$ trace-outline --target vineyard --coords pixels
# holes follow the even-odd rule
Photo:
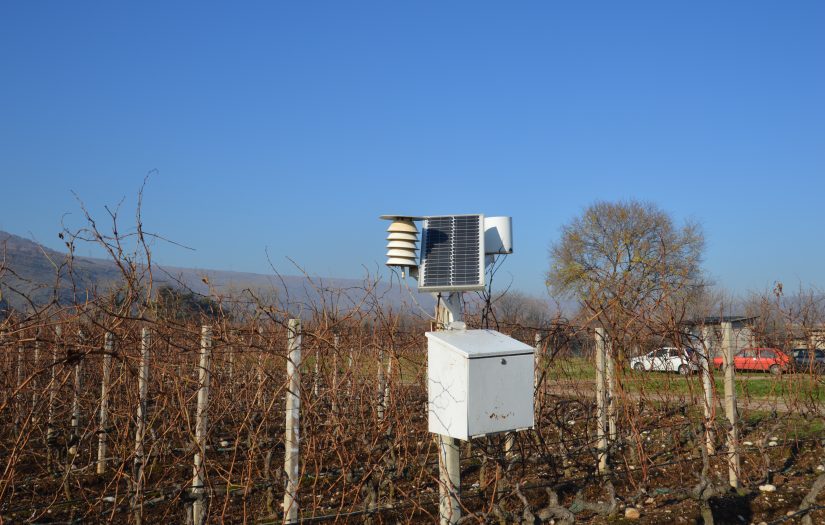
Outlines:
[[[338,318],[317,311],[297,323],[281,312],[241,322],[237,316],[212,316],[207,324],[168,319],[115,319],[101,311],[67,309],[5,320],[2,344],[2,443],[1,514],[5,523],[193,523],[282,523],[287,492],[301,522],[431,523],[438,521],[439,483],[437,444],[427,430],[425,321],[376,310],[337,312]],[[499,328],[537,347],[536,429],[461,442],[462,523],[604,523],[639,517],[642,522],[793,523],[805,518],[822,524],[825,513],[815,498],[823,483],[823,385],[820,377],[805,373],[740,377],[738,435],[739,489],[729,485],[728,423],[721,410],[724,393],[713,388],[713,419],[705,418],[701,377],[633,372],[619,365],[614,372],[611,428],[600,435],[593,367],[594,332],[559,322],[548,330],[511,326]],[[285,462],[292,460],[298,476],[290,490]],[[299,402],[299,414],[284,412],[290,395]],[[289,458],[293,438],[298,452]],[[286,426],[292,416],[297,428]]]
[[[87,228],[62,234],[70,253],[57,267],[53,301],[7,311],[0,321],[0,523],[188,523],[434,523],[440,520],[461,523],[825,523],[825,382],[815,369],[788,369],[784,374],[738,373],[730,364],[736,337],[729,316],[700,325],[728,307],[720,300],[698,301],[681,282],[656,283],[659,300],[634,309],[585,311],[569,319],[516,293],[467,293],[462,308],[467,327],[499,330],[534,349],[534,428],[458,441],[458,471],[444,479],[443,441],[428,431],[427,331],[444,329],[443,305],[395,304],[385,298],[389,287],[368,276],[360,287],[334,288],[307,276],[303,298],[249,289],[229,293],[209,286],[208,294],[158,284],[145,232],[103,235],[89,215]],[[818,295],[801,293],[787,299],[780,291],[755,299],[746,319],[749,343],[787,347],[793,337],[814,335],[825,318]],[[694,374],[632,370],[630,358],[669,345],[689,345],[703,358]],[[107,252],[121,276],[105,289],[81,288],[85,270],[74,265],[73,253],[78,243],[94,243]],[[709,363],[714,354],[727,360],[723,370],[713,370]]]
[[[0,1],[0,394],[0,525],[825,525],[825,213],[825,0],[738,2],[94,2]]]

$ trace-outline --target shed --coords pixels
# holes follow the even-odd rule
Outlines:
[[[732,346],[734,354],[747,347],[754,347],[758,346],[752,325],[757,318],[738,315],[731,315],[727,316],[711,316],[694,319],[684,322],[690,345],[701,349],[703,344],[708,350],[710,360],[717,355],[721,355],[722,341],[721,327],[723,323],[731,323],[733,334]]]

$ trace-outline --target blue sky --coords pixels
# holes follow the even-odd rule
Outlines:
[[[680,222],[690,218],[703,224],[707,239],[705,268],[718,284],[739,294],[773,285],[824,287],[825,163],[825,2],[528,2],[513,4],[478,2],[153,3],[9,2],[0,3],[0,228],[59,248],[60,220],[77,226],[81,219],[73,190],[102,221],[105,206],[123,201],[124,226],[131,223],[138,188],[147,172],[154,170],[144,194],[144,227],[197,250],[193,252],[159,242],[153,249],[156,260],[172,265],[259,272],[269,271],[265,249],[280,272],[295,273],[288,256],[317,276],[357,277],[383,266],[385,213],[416,214],[480,213],[513,216],[515,253],[506,263],[499,278],[526,292],[542,294],[548,247],[564,224],[596,200],[636,199],[653,201]]]

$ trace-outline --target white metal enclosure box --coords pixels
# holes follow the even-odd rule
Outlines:
[[[428,340],[428,395],[429,431],[463,440],[473,437],[528,428],[534,426],[534,348],[494,330],[446,330],[426,333]]]

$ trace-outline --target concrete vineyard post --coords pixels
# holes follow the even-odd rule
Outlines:
[[[377,376],[378,388],[377,386],[378,401],[377,408],[379,421],[383,421],[384,417],[385,401],[384,393],[385,387],[385,383],[384,362],[385,354],[382,343],[379,339]]]
[[[740,485],[740,462],[738,440],[738,418],[735,385],[735,377],[734,354],[732,322],[722,322],[722,348],[725,361],[725,409],[730,428],[728,432],[727,441],[729,476],[729,483],[733,488],[738,489]]]
[[[540,374],[541,363],[540,362],[541,340],[541,334],[537,332],[534,336],[534,362],[535,360],[534,369],[534,389],[538,389]]]
[[[515,432],[506,432],[504,447],[505,451],[505,456],[508,460],[513,458],[513,452],[515,448]]]
[[[106,332],[104,342],[104,353],[102,363],[101,396],[99,418],[98,441],[98,450],[96,470],[97,474],[104,474],[106,470],[108,449],[108,411],[111,365],[111,361],[114,350],[114,334],[110,332]]]
[[[298,509],[297,494],[300,471],[300,400],[301,332],[301,324],[299,319],[290,319],[288,326],[288,344],[287,377],[288,390],[286,396],[285,425],[285,472],[287,477],[283,503],[284,517],[284,523],[298,523]]]
[[[605,330],[600,327],[595,329],[595,351],[596,393],[597,427],[596,431],[598,458],[598,469],[599,473],[603,473],[607,472],[607,450],[608,446],[606,429],[607,423],[606,391],[605,377],[606,373]]]
[[[256,377],[257,383],[256,400],[258,404],[258,409],[262,411],[265,409],[266,404],[264,387],[265,385],[265,377],[264,370],[266,359],[264,348],[263,326],[259,326],[251,337],[254,345],[255,335],[257,333],[260,346],[257,353],[257,366],[256,370],[257,378]]]
[[[333,340],[333,363],[332,386],[332,412],[337,415],[338,411],[338,362],[339,342],[339,338],[338,334],[335,334]]]
[[[77,360],[74,367],[73,384],[73,398],[72,407],[71,430],[72,435],[76,438],[79,436],[80,422],[81,417],[80,408],[80,398],[82,386],[82,368],[83,358]],[[85,336],[80,329],[77,333],[78,342],[77,346],[79,352],[84,352],[85,340]]]
[[[543,370],[542,347],[542,334],[538,331],[534,336],[534,418],[537,422],[540,417],[539,412],[544,400],[544,392],[546,388],[542,382],[541,384]],[[510,453],[514,445],[515,432],[513,434],[513,440],[511,441],[508,436],[507,446]]]
[[[55,406],[56,402],[58,386],[57,368],[58,356],[58,347],[62,339],[62,327],[58,324],[55,328],[55,340],[52,345],[52,357],[50,370],[51,374],[50,376],[48,405],[47,412],[47,435],[46,440],[49,447],[54,438],[56,430],[54,419]]]
[[[42,350],[42,344],[41,340],[42,336],[42,329],[38,328],[36,332],[33,357],[32,372],[36,374],[40,359],[40,355]],[[32,384],[32,416],[34,421],[37,422],[37,408],[39,387],[37,379]]]
[[[606,381],[607,389],[606,395],[607,399],[607,405],[606,409],[607,413],[609,443],[613,443],[617,438],[616,413],[616,389],[617,383],[615,373],[615,366],[614,349],[611,341],[609,339],[605,344]]]
[[[20,427],[24,411],[24,398],[22,394],[21,389],[24,379],[24,358],[25,352],[23,342],[18,342],[17,353],[16,388],[17,396],[15,402],[15,419],[14,428],[16,434],[20,432]]]
[[[230,343],[227,349],[228,353],[228,377],[230,398],[235,400],[234,370],[235,368],[235,341],[237,341],[237,332],[233,330],[230,334]]]
[[[201,341],[199,371],[199,385],[197,393],[196,422],[195,432],[196,446],[193,468],[192,493],[194,500],[192,506],[193,525],[201,525],[206,522],[205,487],[205,468],[204,463],[205,459],[207,432],[207,423],[211,370],[212,344],[212,330],[211,326],[203,325],[201,332]]]
[[[135,448],[133,473],[134,479],[134,484],[131,505],[135,510],[135,520],[138,525],[142,524],[143,500],[144,472],[145,461],[144,440],[147,415],[147,403],[149,372],[149,350],[151,342],[151,336],[149,328],[143,327],[141,331],[140,348],[140,358],[138,368],[138,400],[135,435]]]
[[[348,393],[351,397],[353,395],[355,387],[355,380],[354,376],[355,372],[353,368],[354,362],[354,349],[350,346],[348,350],[347,372],[348,376]]]
[[[392,378],[393,368],[393,359],[394,351],[391,347],[389,354],[386,375],[384,379],[384,387],[382,401],[385,413],[389,405],[390,397],[390,390]]]
[[[315,349],[314,358],[313,389],[313,395],[316,399],[319,395],[320,389],[320,380],[321,366],[320,362],[321,354],[321,345],[317,344]]]
[[[715,407],[713,395],[713,378],[712,365],[711,344],[711,329],[703,325],[702,330],[702,354],[700,361],[704,399],[705,442],[707,453],[711,455],[715,453],[715,447],[714,443],[715,439],[714,431]]]

